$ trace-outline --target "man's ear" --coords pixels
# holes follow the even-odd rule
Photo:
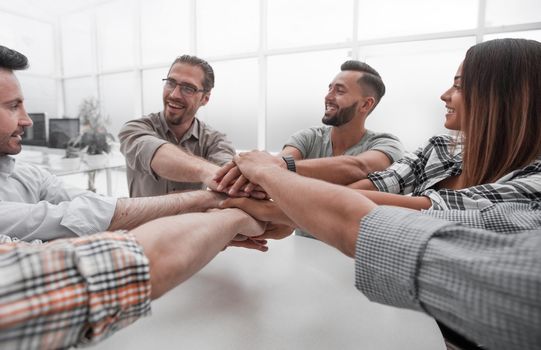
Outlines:
[[[373,108],[375,105],[375,98],[371,96],[370,96],[366,98],[360,106],[360,110],[366,113],[370,112]]]
[[[210,98],[210,92],[206,92],[202,98],[201,106],[203,106],[207,104]]]

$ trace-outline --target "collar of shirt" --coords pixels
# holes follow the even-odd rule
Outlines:
[[[13,157],[7,156],[0,156],[0,173],[8,175],[12,174],[15,164],[15,160]]]
[[[333,155],[332,126],[325,126],[322,137],[324,145],[328,145],[327,153],[329,157]],[[344,155],[355,155],[359,152],[356,147],[364,143],[372,132],[366,128],[363,135],[361,138],[356,144],[352,145],[344,151]]]
[[[160,121],[163,129],[170,139],[170,140],[175,142],[176,144],[180,144],[193,137],[197,140],[199,140],[200,122],[196,116],[191,126],[179,141],[175,135],[170,129],[165,119],[165,116],[162,110],[159,114],[160,116]]]

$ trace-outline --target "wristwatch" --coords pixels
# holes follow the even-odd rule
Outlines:
[[[285,155],[282,157],[286,164],[288,170],[293,172],[297,172],[296,171],[295,159],[290,155]]]

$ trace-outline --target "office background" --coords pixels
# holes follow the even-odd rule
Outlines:
[[[468,47],[478,42],[501,37],[523,37],[541,41],[541,1],[537,0],[420,0],[230,0],[0,0],[0,44],[22,51],[30,58],[31,69],[17,73],[23,87],[28,112],[46,112],[50,118],[75,117],[82,99],[93,96],[100,100],[103,112],[111,118],[110,131],[116,135],[123,122],[162,109],[162,79],[176,56],[187,53],[206,58],[216,70],[216,85],[208,105],[200,109],[199,116],[219,130],[226,132],[238,150],[259,149],[278,151],[289,136],[297,130],[320,124],[327,87],[343,61],[353,58],[366,61],[380,72],[387,87],[387,94],[367,120],[367,127],[375,130],[392,132],[401,138],[408,149],[413,150],[433,134],[444,132],[444,105],[438,98],[451,84],[453,76]]]

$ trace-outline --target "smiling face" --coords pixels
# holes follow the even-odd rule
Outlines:
[[[363,73],[355,71],[341,71],[329,85],[329,90],[325,98],[325,112],[322,121],[325,125],[340,126],[346,124],[359,114],[359,103],[364,97],[362,89],[357,82]]]
[[[462,90],[462,81],[461,77],[462,73],[462,63],[458,69],[454,79],[453,85],[446,91],[442,94],[441,99],[445,102],[445,106],[448,112],[445,115],[446,120],[444,125],[447,129],[460,131],[462,128],[461,124],[464,113],[464,100]]]
[[[180,85],[176,85],[173,89],[167,84],[164,85],[163,94],[164,112],[167,123],[172,126],[176,126],[185,123],[191,123],[198,109],[209,101],[210,92],[199,91],[191,96],[182,93]],[[201,90],[203,86],[204,76],[204,72],[200,67],[182,63],[177,63],[172,66],[168,76],[169,79],[173,80],[178,84],[186,86],[191,86],[197,90]]]
[[[0,69],[0,156],[18,154],[21,150],[21,137],[24,132],[24,128],[32,125],[32,121],[26,113],[23,103],[24,98],[21,91],[19,82],[11,70]]]

